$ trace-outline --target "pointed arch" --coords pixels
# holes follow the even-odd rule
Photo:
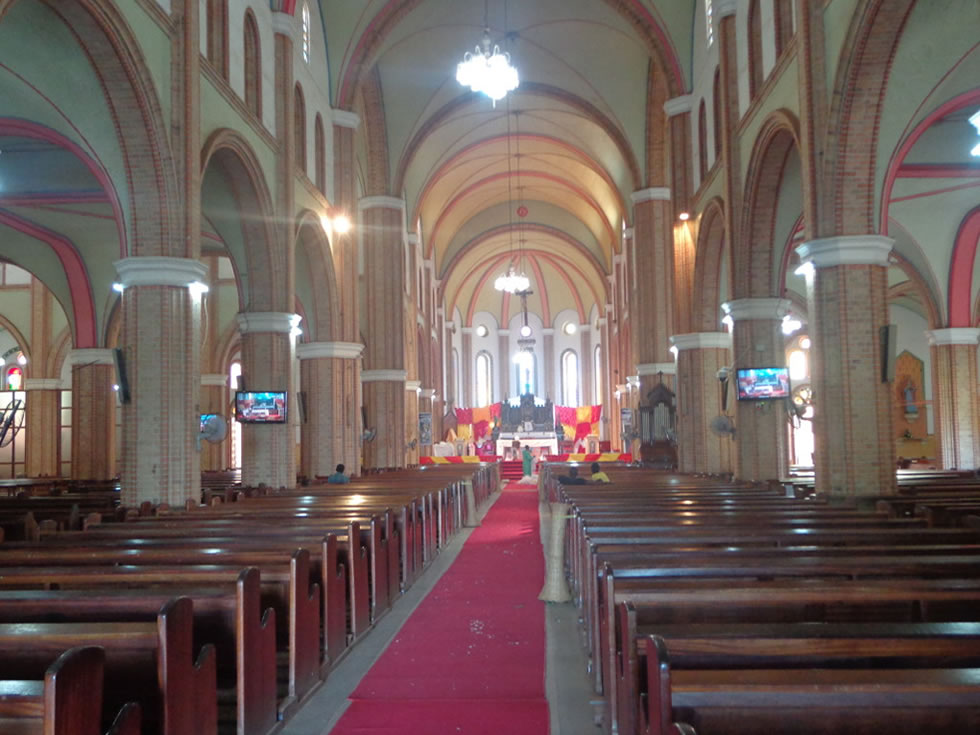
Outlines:
[[[251,113],[261,120],[262,114],[262,74],[260,38],[257,23],[253,12],[250,8],[246,10],[244,21],[244,67],[245,89],[245,104]]]
[[[696,331],[717,331],[719,327],[722,288],[721,277],[726,271],[723,260],[728,249],[728,241],[726,237],[724,204],[720,199],[714,198],[708,202],[701,217],[697,240],[693,291],[694,297],[692,320],[692,328]],[[731,268],[727,268],[727,274],[731,280]]]

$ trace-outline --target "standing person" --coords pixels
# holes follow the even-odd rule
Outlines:
[[[533,463],[533,457],[529,446],[524,444],[522,451],[523,472],[523,476],[528,477],[532,475]]]
[[[345,464],[337,464],[335,473],[327,477],[327,483],[332,484],[346,484],[350,482],[349,477],[344,474],[345,468]]]

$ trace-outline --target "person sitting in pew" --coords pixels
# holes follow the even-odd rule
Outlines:
[[[591,482],[595,484],[609,483],[611,482],[606,473],[602,471],[599,463],[594,461],[591,465]]]
[[[587,480],[583,477],[578,476],[578,470],[577,466],[573,465],[569,469],[568,475],[562,475],[558,477],[558,481],[563,484],[570,485],[582,485],[589,484]]]
[[[350,482],[350,478],[344,474],[345,468],[345,464],[337,464],[335,473],[327,477],[327,483],[332,484],[347,484]]]

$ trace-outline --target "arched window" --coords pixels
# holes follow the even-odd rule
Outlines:
[[[315,119],[315,133],[314,137],[315,155],[315,183],[318,190],[325,195],[326,193],[326,165],[325,138],[323,124],[321,115],[318,112]]]
[[[489,353],[485,351],[480,351],[476,357],[476,407],[488,406],[491,402],[492,396],[492,359]]]
[[[562,403],[566,406],[579,406],[579,363],[577,355],[574,350],[568,349],[561,354],[562,396]]]
[[[302,23],[302,51],[304,63],[310,64],[311,34],[311,28],[310,11],[308,3],[304,2],[303,4],[301,17]]]
[[[602,382],[602,365],[601,346],[597,345],[594,349],[594,362],[593,369],[594,391],[594,401],[597,405],[603,403]]]
[[[775,46],[776,58],[780,57],[793,35],[793,18],[792,3],[773,2],[775,32]]]
[[[712,0],[705,0],[705,19],[706,41],[709,48],[713,43],[714,38],[713,33],[713,7]]]
[[[763,72],[762,45],[762,31],[761,14],[758,0],[751,0],[748,17],[749,53],[749,68],[750,98],[754,99],[761,88],[764,80]]]
[[[706,108],[703,98],[699,104],[698,127],[698,140],[700,180],[703,182],[706,178],[708,167],[707,168],[706,115]]]
[[[295,87],[294,96],[294,126],[295,148],[295,165],[305,173],[307,160],[306,151],[306,115],[305,100],[301,86],[298,82]]]
[[[714,158],[716,162],[721,158],[722,129],[722,114],[720,81],[720,67],[717,67],[715,72],[713,84],[713,127],[714,149]]]
[[[522,351],[517,354],[514,361],[515,365],[516,386],[518,394],[536,394],[536,380],[537,368],[536,353]]]
[[[245,86],[245,101],[247,109],[261,120],[261,62],[260,39],[257,24],[252,12],[249,8],[245,15],[244,26],[244,64]]]
[[[207,0],[206,11],[206,58],[221,77],[227,80],[229,71],[228,58],[228,0]]]
[[[234,468],[238,468],[242,467],[242,429],[241,425],[235,418],[235,411],[231,412],[231,448],[230,467]],[[229,375],[229,383],[233,391],[237,389],[239,377],[242,375],[242,367],[241,362],[236,359],[230,366]]]
[[[462,383],[460,369],[459,355],[457,349],[453,348],[451,354],[451,391],[452,389],[451,397],[459,407],[462,398],[460,388]]]

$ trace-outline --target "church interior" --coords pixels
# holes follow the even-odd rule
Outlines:
[[[0,0],[0,734],[351,735],[366,733],[668,734],[980,731],[980,0]]]

